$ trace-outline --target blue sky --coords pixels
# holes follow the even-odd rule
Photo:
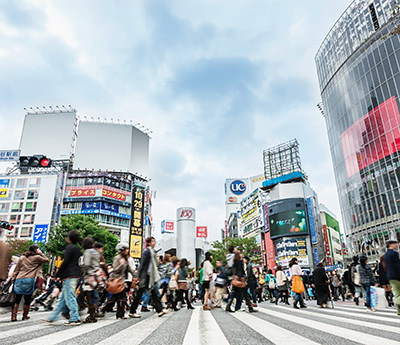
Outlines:
[[[139,122],[152,130],[150,161],[151,187],[157,191],[153,210],[158,234],[162,218],[174,219],[177,207],[190,206],[197,208],[197,224],[209,226],[210,239],[218,238],[225,219],[224,182],[227,177],[245,177],[262,173],[262,153],[264,149],[295,138],[299,140],[303,166],[321,201],[339,216],[340,212],[324,120],[316,107],[320,97],[314,61],[319,45],[340,15],[352,1],[346,0],[294,0],[166,1],[90,0],[24,1],[2,0],[0,8],[0,137],[0,149],[18,148],[24,115],[23,107],[71,104],[81,117],[119,118]]]

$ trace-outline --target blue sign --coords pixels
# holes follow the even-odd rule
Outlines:
[[[317,239],[316,235],[314,219],[313,215],[313,211],[312,207],[311,198],[307,198],[307,206],[308,214],[310,229],[312,243],[315,244],[317,243]]]
[[[36,243],[40,242],[45,243],[47,242],[48,230],[49,227],[48,224],[44,224],[42,225],[35,225],[33,237],[33,241]]]
[[[11,179],[0,179],[0,188],[9,188],[10,180]]]
[[[85,210],[64,210],[60,213],[63,215],[83,214],[103,214],[107,215],[114,216],[127,219],[131,219],[131,215],[124,214],[110,211],[101,209],[89,209]]]
[[[243,181],[239,180],[234,180],[236,181],[231,182],[230,186],[230,190],[233,194],[237,195],[241,195],[245,193],[246,189],[246,185]]]
[[[86,211],[87,210],[100,210],[100,209],[118,213],[119,211],[119,206],[114,204],[103,202],[83,202],[82,205],[82,210]],[[102,213],[100,212],[94,212],[97,213]],[[85,214],[84,212],[81,214]]]
[[[316,248],[314,248],[314,253],[316,265],[318,265],[319,261],[318,249]]]
[[[0,161],[17,161],[19,160],[20,152],[19,150],[0,150]]]
[[[82,205],[82,210],[99,209],[100,209],[101,202],[83,202]]]
[[[114,204],[103,202],[101,204],[101,209],[110,211],[118,213],[119,211],[119,206]]]
[[[165,231],[165,221],[164,219],[161,223],[161,233],[162,235]]]
[[[325,266],[325,270],[328,271],[334,271],[339,269],[343,269],[343,264],[341,263],[334,265]]]

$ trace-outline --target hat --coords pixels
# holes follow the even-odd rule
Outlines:
[[[129,249],[129,245],[125,243],[120,243],[116,246],[116,250],[119,252],[121,252],[125,250],[125,249]]]

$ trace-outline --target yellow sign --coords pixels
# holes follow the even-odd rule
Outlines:
[[[141,258],[142,242],[142,238],[141,236],[131,235],[130,238],[130,255],[131,257],[140,259]]]
[[[0,198],[6,198],[8,195],[8,189],[0,189]]]

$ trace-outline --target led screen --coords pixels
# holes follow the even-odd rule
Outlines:
[[[391,154],[400,150],[400,130],[397,122],[400,117],[395,97],[394,96],[377,106],[357,121],[341,134],[341,141],[345,162],[348,178],[366,167]]]
[[[269,216],[270,237],[273,238],[307,233],[307,229],[306,220],[305,210],[291,210],[277,213]]]

